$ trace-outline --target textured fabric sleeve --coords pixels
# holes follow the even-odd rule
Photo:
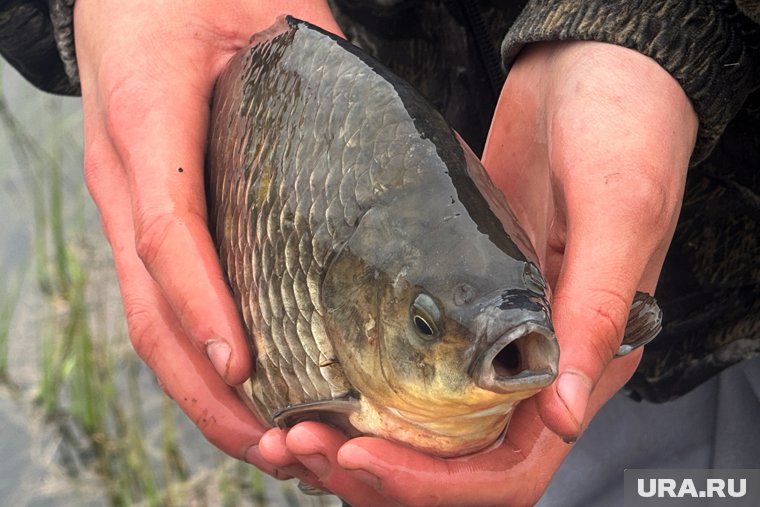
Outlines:
[[[760,26],[747,16],[756,11],[758,0],[741,0],[741,11],[734,2],[726,0],[531,0],[511,28],[502,44],[502,56],[505,67],[509,67],[525,44],[542,41],[577,40],[592,40],[611,43],[633,49],[654,59],[680,83],[692,103],[701,123],[692,163],[702,161],[710,152],[727,124],[739,111],[749,94],[760,86]]]
[[[74,40],[74,23],[73,14],[74,0],[49,0],[50,12],[50,18],[53,29],[54,39],[67,76],[72,86],[78,91],[80,86],[75,47]]]
[[[26,0],[0,0],[0,55],[14,67],[29,81],[40,89],[53,93],[69,95],[79,94],[79,85],[74,48],[73,31],[73,0],[30,1]]]

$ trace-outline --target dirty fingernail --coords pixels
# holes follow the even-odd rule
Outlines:
[[[591,390],[588,380],[580,375],[572,372],[565,372],[560,375],[557,385],[557,393],[568,411],[574,419],[579,433],[581,431]],[[577,435],[568,437],[577,439]]]
[[[231,350],[228,344],[223,341],[209,341],[206,346],[206,351],[208,356],[217,372],[223,377],[226,377],[229,365]]]

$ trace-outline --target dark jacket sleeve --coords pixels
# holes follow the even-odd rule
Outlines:
[[[0,0],[0,55],[14,67],[29,81],[40,89],[53,93],[69,95],[79,94],[79,85],[73,37],[73,0],[8,0],[4,1]]]
[[[566,40],[592,40],[612,43],[633,49],[654,59],[679,82],[690,99],[700,121],[700,129],[692,164],[702,161],[712,149],[728,123],[741,108],[749,94],[760,85],[760,0],[755,0],[610,0],[531,0],[509,31],[502,45],[503,62],[508,68],[524,45],[532,42]]]

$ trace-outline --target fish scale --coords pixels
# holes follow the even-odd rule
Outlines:
[[[324,267],[336,241],[346,237],[361,212],[356,191],[358,179],[373,179],[372,188],[377,188],[381,178],[356,174],[362,161],[361,153],[373,139],[358,130],[341,132],[336,118],[346,115],[364,116],[374,111],[365,111],[359,100],[356,76],[367,72],[352,62],[341,61],[339,66],[330,64],[343,49],[335,47],[301,57],[288,50],[297,32],[281,34],[277,44],[264,43],[238,62],[240,69],[234,88],[237,92],[228,95],[217,116],[226,129],[239,133],[238,140],[224,145],[230,162],[243,161],[241,177],[218,178],[226,205],[218,216],[217,231],[233,229],[235,237],[245,240],[231,251],[223,251],[222,260],[233,285],[249,288],[250,294],[238,294],[238,303],[248,327],[273,338],[270,346],[256,344],[259,366],[267,371],[257,389],[263,398],[293,404],[334,397],[346,393],[349,387],[337,364],[320,368],[318,364],[330,361],[335,354],[322,325],[315,325],[319,295],[320,271],[311,266]],[[345,97],[319,101],[319,96],[334,92],[319,86],[312,86],[313,96],[290,108],[275,100],[236,100],[248,96],[275,98],[276,93],[293,93],[296,88],[305,86],[301,80],[284,78],[290,68],[297,69],[299,74],[315,76],[309,83],[322,83],[340,79],[351,85],[337,94]],[[334,137],[359,136],[362,141],[352,149],[331,152],[320,161],[314,151],[319,144],[307,139],[293,139],[281,144],[276,138],[294,116],[298,116],[300,137],[324,135],[324,128],[332,127]],[[304,162],[318,160],[320,164],[331,163],[337,154],[342,171],[326,171]],[[268,187],[255,216],[246,216],[238,210],[254,210],[263,188]],[[249,122],[257,120],[267,126],[257,133]],[[292,164],[293,170],[272,174],[275,167],[287,167]],[[241,202],[241,187],[249,188],[247,202]],[[264,65],[249,65],[256,58],[262,58]],[[263,155],[269,145],[276,146],[271,154]],[[243,274],[254,273],[253,285]],[[340,104],[336,113],[328,105],[333,103]],[[250,241],[249,230],[255,230],[255,241]],[[321,173],[327,178],[321,182],[314,179]],[[277,394],[284,383],[288,393]],[[301,114],[304,108],[311,108],[308,116]],[[250,307],[259,307],[261,312],[251,312]],[[376,106],[383,109],[390,99]],[[231,86],[222,80],[218,86]],[[292,192],[294,188],[309,195]],[[235,79],[231,72],[225,79]],[[386,95],[393,90],[386,85]],[[365,169],[371,172],[376,163]],[[346,156],[354,160],[347,164]],[[272,89],[263,91],[268,84]]]

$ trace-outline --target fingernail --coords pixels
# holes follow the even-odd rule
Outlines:
[[[562,438],[563,442],[569,445],[571,445],[577,442],[578,438],[579,437],[575,436],[569,437],[565,436],[560,437]]]
[[[381,483],[380,479],[376,476],[365,470],[360,469],[347,470],[354,478],[363,482],[376,490],[381,490]]]
[[[214,367],[220,375],[224,378],[226,377],[229,365],[231,350],[228,344],[223,341],[208,341],[206,347],[206,352]]]
[[[328,470],[329,464],[325,456],[318,454],[311,454],[309,455],[297,455],[298,460],[318,477],[322,477]]]
[[[565,372],[560,375],[557,384],[557,393],[568,411],[574,419],[579,432],[581,430],[591,390],[588,379],[576,373],[570,372]],[[577,435],[567,437],[577,439]]]

